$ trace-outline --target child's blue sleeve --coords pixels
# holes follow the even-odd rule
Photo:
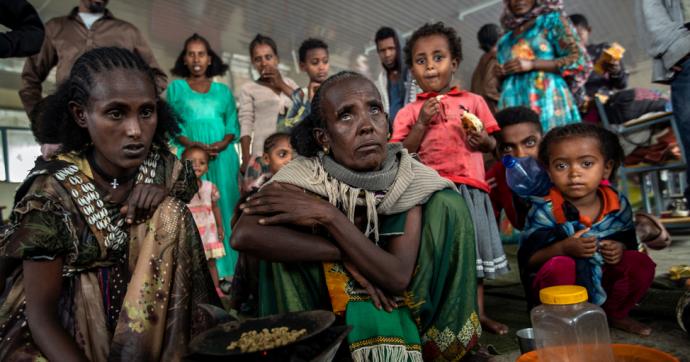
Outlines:
[[[536,252],[554,243],[565,239],[574,232],[573,227],[570,223],[558,224],[552,211],[552,203],[542,198],[531,198],[532,206],[529,211],[526,219],[524,228],[521,234],[520,246],[518,252],[518,261],[522,268],[526,267],[529,260]]]

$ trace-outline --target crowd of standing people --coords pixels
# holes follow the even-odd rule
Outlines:
[[[254,316],[318,309],[331,310],[353,328],[346,340],[353,360],[456,360],[476,348],[482,329],[505,335],[509,329],[485,307],[484,282],[510,271],[497,223],[502,211],[522,234],[517,263],[529,306],[537,305],[540,288],[575,283],[586,287],[591,302],[603,306],[613,327],[644,336],[653,330],[628,316],[653,282],[655,263],[639,248],[630,201],[611,186],[624,155],[617,135],[596,124],[585,123],[597,93],[626,88],[627,72],[619,58],[604,61],[601,72],[592,72],[593,64],[610,44],[588,44],[591,28],[583,15],[565,16],[563,0],[505,0],[499,25],[483,25],[477,35],[483,53],[467,90],[454,77],[463,64],[462,41],[454,29],[441,22],[424,24],[404,40],[392,27],[382,26],[373,37],[382,70],[373,80],[354,72],[329,73],[329,47],[322,39],[306,38],[298,50],[299,67],[310,78],[304,86],[281,74],[278,46],[270,36],[257,34],[246,49],[258,78],[242,85],[237,101],[228,85],[214,80],[229,70],[205,37],[195,33],[185,40],[168,79],[138,28],[109,12],[106,0],[81,0],[69,14],[44,23],[24,0],[12,2],[15,17],[0,17],[13,30],[0,36],[0,56],[26,56],[20,95],[43,154],[16,193],[13,212],[0,237],[0,360],[43,358],[54,360],[182,360],[191,337],[208,327],[196,307],[202,303],[219,306],[223,297],[242,314]],[[670,82],[682,146],[689,152],[687,95],[690,51],[690,4],[683,1],[637,1],[638,22],[648,30],[650,55],[655,58],[655,80]],[[486,168],[485,156],[537,159],[553,184],[547,194],[524,196],[511,191],[502,162]],[[43,98],[41,84],[55,67],[59,89]]]

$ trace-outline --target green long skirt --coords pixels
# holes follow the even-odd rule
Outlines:
[[[457,361],[476,345],[481,332],[476,303],[476,255],[472,219],[464,199],[454,190],[444,190],[435,193],[423,207],[422,235],[416,268],[407,292],[402,296],[402,306],[391,313],[376,309],[369,298],[351,297],[345,309],[345,322],[353,328],[347,339],[354,360],[418,360]],[[319,263],[272,263],[262,261],[260,265],[259,288],[259,314],[264,315],[319,309],[332,310],[323,264]],[[380,217],[382,241],[380,245],[385,245],[384,235],[399,235],[404,229],[405,213]]]

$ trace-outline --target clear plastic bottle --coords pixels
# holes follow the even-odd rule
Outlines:
[[[545,196],[553,185],[546,171],[536,160],[530,157],[521,157],[519,158],[508,155],[503,157],[502,162],[506,168],[506,180],[508,185],[511,190],[521,197],[536,196]]]
[[[579,286],[567,286],[546,287],[540,291],[540,299],[543,304],[534,308],[531,312],[531,320],[534,331],[538,361],[581,362],[613,362],[614,358],[610,340],[609,330],[605,313],[600,307],[587,302],[588,298],[586,288]]]

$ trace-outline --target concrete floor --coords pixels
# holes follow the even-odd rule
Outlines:
[[[672,245],[664,250],[658,251],[651,251],[650,255],[657,265],[655,283],[637,308],[632,312],[631,316],[652,326],[654,332],[648,337],[641,337],[618,330],[611,329],[611,338],[614,343],[638,344],[656,348],[671,354],[683,361],[690,362],[690,337],[677,325],[675,310],[677,302],[684,290],[668,279],[668,270],[673,265],[690,264],[690,235],[674,235]],[[531,327],[524,297],[524,293],[517,274],[516,245],[504,245],[513,270],[499,279],[486,282],[486,309],[494,319],[507,324],[510,328],[508,335],[499,336],[484,332],[480,340],[481,344],[497,354],[491,361],[498,362],[516,361],[520,354],[514,332],[522,328]]]
[[[671,354],[685,362],[690,362],[690,338],[677,324],[675,310],[677,302],[684,291],[667,278],[668,270],[672,265],[690,264],[690,235],[675,235],[671,246],[661,251],[650,251],[650,255],[657,265],[655,282],[638,307],[634,309],[631,315],[642,322],[652,326],[654,332],[648,337],[640,337],[615,329],[610,330],[613,343],[638,344],[656,348]],[[486,280],[486,308],[494,319],[506,324],[510,327],[509,335],[499,336],[484,331],[479,343],[495,355],[488,360],[492,362],[514,362],[520,355],[515,335],[516,330],[530,327],[530,323],[522,287],[519,280],[516,257],[517,245],[505,245],[504,247],[512,268],[511,272],[495,280]]]

